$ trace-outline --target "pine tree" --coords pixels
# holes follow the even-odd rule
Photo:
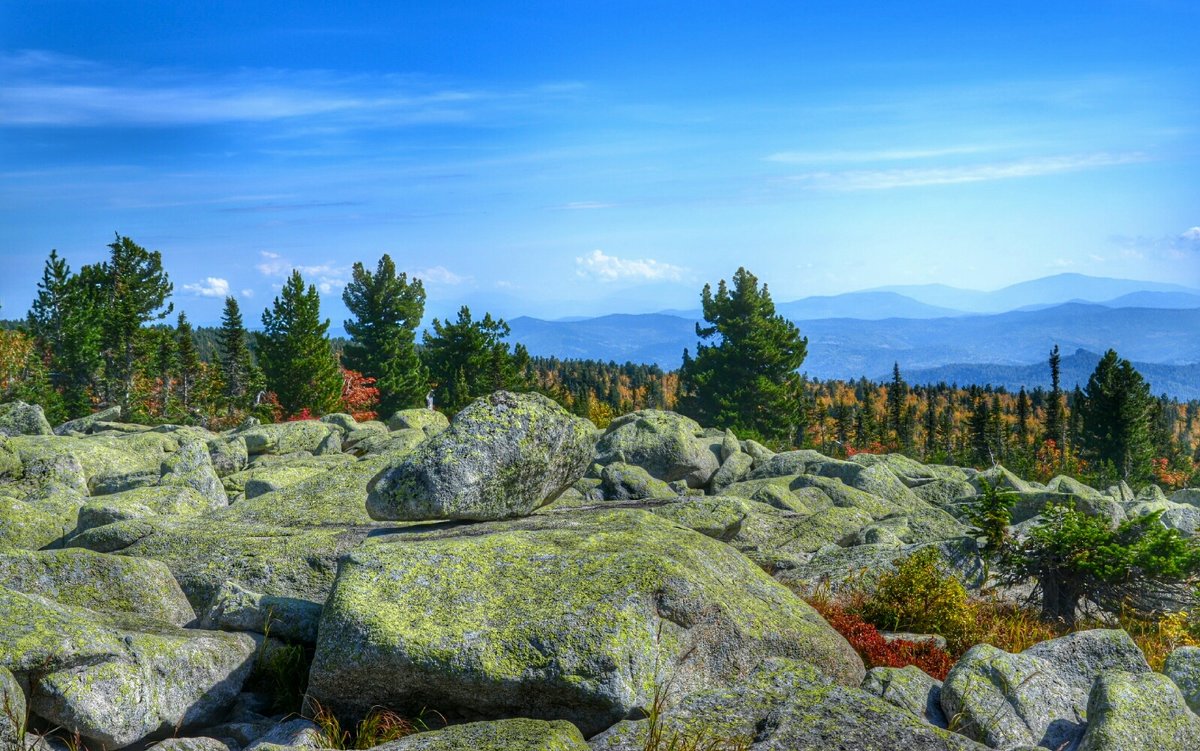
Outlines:
[[[218,345],[221,368],[224,378],[224,395],[228,401],[230,409],[248,407],[255,370],[247,341],[247,336],[239,306],[236,299],[230,296],[225,299],[222,321],[218,336]]]
[[[894,363],[892,380],[887,390],[887,413],[888,429],[892,434],[894,445],[897,449],[904,449],[907,442],[904,427],[904,409],[909,390],[907,383],[902,379],[898,362]]]
[[[379,261],[374,275],[360,263],[353,264],[352,279],[343,292],[343,300],[355,319],[345,321],[345,328],[351,339],[344,352],[346,366],[376,379],[375,386],[380,390],[380,412],[389,415],[400,409],[423,404],[429,381],[428,373],[417,352],[415,334],[423,316],[426,296],[421,279],[414,278],[410,283],[405,272],[397,275],[394,263],[386,253]]]
[[[1029,439],[1029,428],[1031,412],[1029,399],[1025,388],[1022,386],[1019,391],[1017,405],[1017,437],[1020,450],[1023,451],[1028,447]]]
[[[329,320],[321,321],[319,312],[320,300],[315,286],[305,284],[299,271],[294,270],[270,310],[264,310],[262,317],[263,331],[257,334],[260,356],[268,387],[275,393],[286,416],[294,416],[306,409],[316,414],[323,414],[335,411],[339,408],[343,381],[328,335]]]
[[[94,383],[101,365],[100,346],[100,317],[97,311],[96,289],[81,276],[72,274],[65,260],[53,249],[46,262],[36,297],[27,316],[27,325],[50,359],[50,383],[61,392],[67,417],[78,417],[91,412],[89,389]]]
[[[931,461],[937,449],[937,435],[938,431],[937,412],[934,390],[930,389],[926,393],[926,403],[924,427],[925,431],[924,442],[924,460]]]
[[[193,329],[185,314],[181,312],[178,317],[175,334],[178,359],[178,382],[177,387],[182,409],[187,413],[191,408],[195,389],[201,370],[201,365],[193,337]]]
[[[493,319],[488,312],[480,321],[474,321],[468,307],[462,306],[455,322],[432,320],[433,332],[425,331],[423,358],[434,386],[435,403],[449,413],[456,413],[476,398],[500,389],[519,390],[529,387],[517,370],[514,359],[505,340],[510,330],[508,324],[501,319]]]
[[[110,259],[97,268],[100,283],[101,347],[104,355],[107,381],[124,414],[129,414],[136,366],[136,347],[142,325],[150,321],[163,319],[173,311],[173,304],[166,302],[174,288],[162,266],[161,252],[149,252],[129,239],[118,235],[110,246]]]
[[[777,314],[766,284],[759,287],[757,277],[740,267],[733,277],[732,289],[721,279],[715,295],[708,284],[702,291],[703,316],[708,326],[696,325],[696,334],[700,339],[694,360],[685,349],[680,376],[682,395],[678,410],[706,425],[729,428],[740,435],[758,438],[776,445],[791,445],[796,441],[800,420],[802,382],[798,370],[806,355],[807,339],[802,337],[794,324]]]
[[[1081,414],[1081,454],[1099,467],[1110,463],[1120,478],[1131,481],[1147,479],[1150,475],[1153,446],[1151,442],[1151,420],[1154,404],[1148,385],[1128,360],[1120,358],[1111,348],[1102,357],[1087,383],[1082,404],[1076,406]]]
[[[990,401],[977,387],[971,386],[971,392],[973,403],[973,408],[969,419],[972,457],[974,462],[979,465],[991,465],[995,463],[995,459],[992,449],[992,413]]]
[[[176,340],[171,331],[166,328],[155,327],[147,331],[153,343],[153,370],[159,382],[159,402],[158,406],[159,416],[165,418],[170,407],[170,398],[174,376],[178,367],[178,350]]]
[[[1056,343],[1050,354],[1048,361],[1051,373],[1051,381],[1052,385],[1046,410],[1045,432],[1042,440],[1052,440],[1060,450],[1065,450],[1065,423],[1063,411],[1063,394],[1060,381],[1060,357],[1058,345]]]

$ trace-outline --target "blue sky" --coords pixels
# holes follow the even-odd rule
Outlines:
[[[1194,44],[1200,6],[1186,1],[1043,3],[871,3],[435,2],[0,2],[0,318],[23,314],[51,247],[77,266],[102,259],[115,230],[163,253],[179,306],[201,324],[217,320],[224,293],[238,295],[253,322],[294,265],[323,290],[324,313],[341,323],[340,289],[356,259],[372,265],[384,251],[427,283],[430,313],[442,316],[463,302],[504,315],[563,316],[697,306],[699,287],[747,265],[783,300],[891,284],[938,282],[986,289],[1063,271],[1200,284],[1200,62]]]

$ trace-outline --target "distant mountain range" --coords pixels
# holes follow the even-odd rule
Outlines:
[[[885,378],[897,362],[909,382],[989,383],[1013,388],[1049,385],[1045,361],[1055,343],[1064,354],[1064,384],[1085,383],[1101,353],[1110,348],[1136,363],[1155,391],[1182,398],[1200,398],[1200,290],[1174,285],[1064,274],[985,293],[936,285],[892,288],[778,303],[777,310],[795,322],[810,340],[803,370],[812,378]],[[694,351],[699,311],[668,311],[663,313],[634,315],[618,314],[575,320],[548,321],[525,317],[511,319],[512,337],[537,355],[655,363],[667,369],[679,367],[684,347]],[[979,312],[993,305],[1011,305],[1005,312]]]

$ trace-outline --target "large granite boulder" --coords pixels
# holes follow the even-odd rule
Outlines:
[[[946,728],[948,723],[941,707],[941,682],[933,678],[916,666],[910,665],[903,668],[883,667],[875,667],[868,671],[861,686],[863,690],[909,712],[915,716],[936,727]]]
[[[682,480],[691,488],[705,487],[720,465],[719,450],[714,453],[711,439],[704,438],[704,431],[695,421],[676,413],[656,410],[641,410],[618,418],[611,423],[596,446],[596,461],[602,465],[618,462],[640,466],[655,478],[667,482]]]
[[[89,529],[120,521],[161,516],[177,518],[201,515],[225,506],[202,494],[189,485],[146,486],[111,494],[85,499],[86,503],[78,511],[77,533]]]
[[[20,401],[0,405],[0,436],[39,435],[53,435],[53,430],[45,417],[41,406]]]
[[[112,406],[86,416],[68,421],[54,428],[53,433],[60,436],[89,433],[93,425],[99,422],[106,422],[119,420],[121,415],[121,406]]]
[[[417,429],[422,431],[427,437],[431,437],[449,428],[450,422],[446,415],[433,409],[404,409],[395,413],[385,421],[387,429],[391,431],[397,431],[409,429]]]
[[[9,751],[23,748],[27,709],[23,690],[11,672],[6,667],[0,667],[0,750]]]
[[[1200,718],[1189,709],[1177,686],[1166,676],[1153,673],[1132,673],[1116,670],[1101,674],[1090,691],[1087,709],[1088,724],[1076,751],[1128,751],[1134,749],[1152,749],[1156,751],[1193,751],[1200,748]]]
[[[1177,648],[1168,655],[1164,664],[1163,673],[1171,679],[1179,688],[1186,702],[1193,711],[1200,713],[1200,647],[1185,646]]]
[[[506,719],[453,725],[443,729],[419,733],[376,747],[375,751],[590,751],[578,728],[566,721],[548,721],[528,719]]]
[[[809,665],[789,660],[770,659],[746,678],[726,686],[696,692],[669,703],[655,730],[661,740],[658,745],[649,744],[650,720],[624,720],[591,740],[592,751],[642,751],[647,748],[742,748],[811,751],[985,751],[986,747],[956,734],[923,722],[911,713],[860,689],[834,684]]]
[[[211,456],[205,443],[197,440],[191,440],[183,442],[178,451],[166,456],[161,463],[161,472],[160,485],[190,487],[209,499],[214,508],[228,505],[228,499],[218,474],[212,463]]]
[[[312,601],[294,597],[276,596],[267,596],[248,590],[234,582],[228,581],[219,590],[208,610],[199,620],[202,628],[255,632],[292,642],[315,644],[322,606]]]
[[[335,425],[314,420],[299,420],[290,422],[250,426],[245,429],[239,429],[234,435],[241,437],[245,442],[249,455],[254,456],[262,454],[284,454],[296,452],[316,453],[327,445],[332,436],[341,436],[341,430]]]
[[[0,665],[30,684],[29,712],[52,724],[107,748],[120,748],[157,733],[168,734],[178,728],[213,723],[233,701],[252,666],[255,643],[249,635],[181,629],[160,622],[102,615],[87,609],[64,605],[34,594],[24,594],[0,586]]]
[[[322,617],[308,691],[324,705],[349,714],[363,714],[373,705],[420,708],[425,705],[470,716],[522,716],[573,721],[586,733],[595,733],[634,712],[649,709],[656,683],[668,672],[681,692],[716,686],[741,675],[769,656],[805,659],[846,684],[857,685],[864,673],[860,657],[812,609],[731,548],[643,511],[600,510],[535,516],[513,522],[407,530],[374,538],[344,558]]]
[[[558,497],[587,471],[593,456],[595,433],[592,423],[572,415],[544,396],[500,391],[477,400],[456,415],[449,428],[419,446],[372,480],[366,508],[373,519],[410,521],[436,519],[493,520],[526,515]]]

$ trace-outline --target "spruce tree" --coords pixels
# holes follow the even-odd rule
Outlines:
[[[1130,481],[1144,480],[1150,476],[1152,452],[1151,425],[1154,403],[1147,383],[1129,361],[1119,357],[1111,348],[1102,357],[1088,381],[1082,404],[1077,406],[1081,417],[1081,454],[1099,468],[1110,463],[1120,478]]]
[[[1046,410],[1045,429],[1043,440],[1053,440],[1060,451],[1065,451],[1065,421],[1063,411],[1063,394],[1060,381],[1060,355],[1057,343],[1051,351],[1048,362],[1050,368],[1052,385]]]
[[[170,408],[170,397],[172,390],[172,385],[178,365],[178,352],[175,338],[170,330],[164,327],[154,327],[146,332],[152,342],[153,374],[157,377],[159,384],[159,402],[158,406],[159,416],[165,418]],[[126,419],[132,419],[133,415],[129,415]]]
[[[410,283],[405,272],[397,275],[395,265],[387,253],[379,261],[374,275],[360,263],[353,264],[352,280],[343,291],[343,300],[355,318],[344,323],[351,340],[343,353],[346,367],[376,379],[375,386],[380,392],[380,412],[387,416],[400,409],[423,404],[429,381],[428,373],[417,352],[415,333],[424,314],[425,293],[421,279],[414,278]]]
[[[195,390],[201,371],[201,364],[193,336],[193,328],[187,318],[185,313],[181,312],[178,317],[175,334],[178,363],[178,394],[182,409],[186,413],[191,409]]]
[[[257,334],[260,357],[269,389],[274,392],[286,416],[296,416],[306,409],[315,414],[323,414],[336,411],[340,405],[342,378],[328,335],[329,320],[320,320],[320,298],[314,285],[305,285],[299,270],[294,270],[270,310],[264,310],[262,317],[263,331]]]
[[[905,421],[904,409],[909,390],[907,383],[902,379],[898,363],[894,363],[892,380],[887,390],[887,413],[888,429],[892,434],[895,448],[903,450],[908,442],[904,425]]]
[[[702,291],[703,316],[708,326],[696,325],[696,334],[700,339],[694,360],[685,349],[680,376],[682,395],[678,410],[705,425],[731,429],[736,433],[782,447],[796,443],[800,420],[802,382],[798,370],[805,358],[807,341],[793,324],[777,313],[766,284],[759,286],[757,278],[743,267],[733,275],[732,289],[721,279],[715,294],[707,284]]]
[[[473,320],[468,306],[462,306],[455,321],[441,321],[435,318],[432,322],[432,333],[425,331],[423,358],[434,386],[435,403],[449,414],[459,411],[474,399],[500,389],[516,390],[525,389],[528,385],[518,370],[506,340],[510,330],[508,324],[501,319],[493,319],[489,312],[479,321]]]
[[[161,252],[148,251],[128,238],[117,235],[115,241],[108,246],[111,252],[109,260],[99,266],[96,273],[100,284],[101,345],[105,360],[107,381],[124,414],[129,414],[136,366],[136,347],[142,325],[150,321],[163,319],[173,311],[173,304],[166,302],[174,288],[162,266]]]
[[[247,407],[250,401],[254,367],[238,302],[234,297],[230,296],[225,301],[221,325],[218,335],[218,347],[221,369],[224,379],[224,395],[228,401],[230,409]]]
[[[1028,395],[1023,385],[1019,391],[1017,403],[1017,437],[1020,451],[1024,451],[1028,448],[1029,434],[1029,427],[1031,411]]]
[[[61,392],[66,415],[73,419],[91,412],[89,389],[94,384],[102,362],[100,351],[100,316],[98,312],[96,288],[80,275],[73,275],[65,260],[53,249],[45,264],[42,280],[37,285],[38,292],[27,317],[27,326],[49,357],[51,384]]]

